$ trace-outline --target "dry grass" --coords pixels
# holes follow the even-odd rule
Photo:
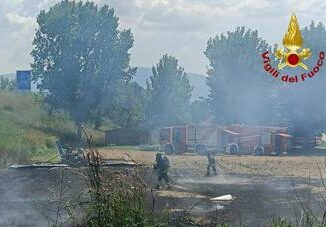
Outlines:
[[[227,168],[224,169],[226,173],[246,174],[267,176],[290,177],[308,177],[317,179],[321,178],[317,163],[321,166],[324,166],[326,162],[324,157],[312,156],[282,157],[256,156],[241,156],[221,155],[223,156],[217,156],[217,161]],[[181,168],[190,169],[199,174],[203,174],[206,170],[207,162],[206,157],[188,154],[175,156],[169,156],[172,166],[172,170]],[[146,165],[153,165],[155,158],[155,152],[112,149],[102,149],[100,151],[104,158],[117,159],[126,159],[127,154],[134,160],[141,162]]]

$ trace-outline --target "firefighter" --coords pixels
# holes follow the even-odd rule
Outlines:
[[[217,175],[216,166],[216,162],[213,155],[209,152],[207,152],[207,157],[208,161],[207,172],[206,176],[209,177],[210,175],[211,169],[213,170],[213,174],[216,176]]]
[[[163,179],[168,186],[168,190],[169,189],[171,188],[170,181],[168,174],[168,171],[170,167],[170,163],[168,158],[165,155],[163,158],[162,154],[158,153],[156,155],[156,162],[154,166],[154,170],[157,170],[158,177],[157,188],[158,190],[160,187],[161,182]]]

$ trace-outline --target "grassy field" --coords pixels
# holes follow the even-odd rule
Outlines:
[[[43,162],[48,160],[57,161],[54,143],[57,138],[63,138],[67,140],[73,137],[74,131],[74,126],[71,120],[66,115],[57,113],[49,115],[45,109],[42,106],[41,98],[29,93],[19,93],[0,91],[0,166],[13,163]],[[88,130],[96,140],[103,136],[103,132]]]
[[[260,156],[247,156],[222,155],[215,158],[225,168],[222,170],[226,173],[241,174],[247,174],[255,176],[266,176],[289,177],[298,177],[320,179],[322,174],[326,178],[325,168],[326,170],[326,158],[322,156],[286,156],[282,157]],[[113,159],[126,159],[131,158],[131,159],[142,163],[146,165],[154,165],[155,157],[156,152],[133,150],[128,147],[128,149],[114,148],[99,149],[104,158]],[[168,156],[171,162],[172,170],[177,169],[190,169],[196,175],[205,175],[207,164],[207,158],[204,156],[199,156],[192,154],[186,154],[182,155],[174,155]]]

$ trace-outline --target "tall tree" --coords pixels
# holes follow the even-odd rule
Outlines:
[[[197,123],[195,124],[204,123],[210,123],[212,119],[212,117],[211,112],[208,103],[209,102],[205,99],[200,99],[193,101],[190,105],[189,110],[191,118],[191,123]]]
[[[245,123],[258,124],[268,122],[272,115],[271,111],[271,107],[273,91],[272,87],[275,83],[272,82],[272,78],[263,72],[263,68],[261,54],[270,48],[266,42],[260,38],[257,31],[253,31],[244,27],[239,27],[233,32],[227,32],[227,35],[222,34],[213,38],[209,39],[205,54],[211,64],[208,73],[207,85],[210,89],[209,102],[217,122],[222,124]]]
[[[135,82],[126,83],[120,91],[120,93],[113,106],[113,108],[108,109],[107,113],[111,121],[116,124],[122,127],[127,128],[138,127],[140,123],[144,121],[144,108],[146,100],[146,93],[145,89]]]
[[[146,120],[149,126],[154,127],[158,127],[176,125],[182,124],[186,122],[188,117],[188,109],[191,96],[192,88],[190,85],[188,77],[183,68],[178,65],[178,60],[172,56],[164,55],[156,66],[151,69],[153,74],[147,82],[147,90],[148,100],[146,108]]]
[[[61,109],[67,112],[76,123],[77,129],[76,134],[79,139],[81,136],[80,123],[86,122],[90,115],[90,110],[99,108],[103,100],[103,96],[113,98],[116,94],[121,84],[130,80],[135,71],[129,65],[130,57],[129,50],[133,45],[133,38],[130,30],[119,31],[118,26],[118,19],[114,14],[114,10],[105,5],[100,8],[92,2],[85,3],[65,0],[50,8],[50,11],[41,11],[37,18],[38,28],[33,43],[33,50],[31,54],[35,60],[32,65],[33,73],[33,80],[39,83],[38,87],[45,96],[45,102],[55,109]]]

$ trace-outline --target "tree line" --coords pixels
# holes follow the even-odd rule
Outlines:
[[[93,123],[95,128],[99,128],[107,120],[120,127],[138,127],[153,128],[190,123],[211,122],[222,124],[234,124],[238,123],[274,125],[291,125],[297,134],[304,133],[314,133],[323,129],[325,125],[324,111],[325,107],[322,102],[325,80],[323,72],[319,78],[315,78],[306,83],[296,86],[290,86],[276,81],[264,73],[261,61],[261,54],[267,50],[276,50],[258,35],[258,31],[240,27],[235,30],[210,38],[204,53],[210,62],[206,81],[210,91],[209,97],[191,102],[192,89],[187,74],[175,57],[165,54],[152,69],[152,74],[147,81],[147,87],[143,88],[131,79],[136,75],[137,68],[130,67],[130,50],[135,42],[131,30],[119,30],[119,19],[112,8],[105,6],[100,7],[90,1],[85,3],[65,0],[54,5],[47,11],[41,11],[37,18],[38,28],[35,35],[31,54],[34,59],[32,64],[33,80],[37,82],[39,91],[43,95],[46,106],[54,110],[64,110],[76,122],[77,136],[81,133],[80,123]],[[312,24],[302,30],[306,46],[315,53],[326,48],[326,30],[322,23]]]

